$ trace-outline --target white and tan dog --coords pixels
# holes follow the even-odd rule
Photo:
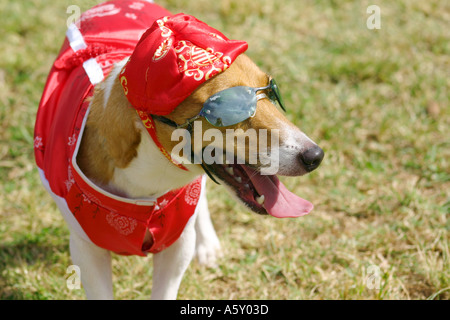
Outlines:
[[[184,164],[186,170],[181,169],[169,161],[157,146],[125,94],[121,73],[128,60],[127,54],[120,56],[120,61],[113,64],[106,79],[99,75],[95,81],[92,52],[79,68],[88,74],[90,80],[95,86],[78,139],[72,141],[69,135],[68,146],[76,148],[74,161],[79,171],[92,183],[93,187],[118,198],[133,199],[157,199],[170,190],[176,190],[190,183],[205,173],[204,168],[253,212],[281,217],[299,216],[307,213],[313,208],[308,202],[290,193],[275,176],[264,176],[260,174],[258,165],[240,164],[212,164],[208,165]],[[220,252],[220,244],[211,221],[205,192],[202,191],[195,212],[188,220],[180,236],[169,246],[153,255],[154,265],[152,299],[175,299],[184,272],[195,255],[202,264],[214,264]],[[39,170],[44,184],[57,203],[70,227],[70,247],[73,263],[80,267],[82,284],[89,299],[113,299],[110,250],[94,243],[79,222],[76,210],[72,209],[68,200],[52,187],[53,179],[45,168],[45,158],[40,155],[51,147],[49,140],[37,127],[35,135],[35,146],[38,163],[42,163]],[[317,168],[323,158],[323,151],[299,129],[286,118],[268,98],[257,101],[257,112],[250,118],[231,127],[232,129],[279,130],[279,165],[278,176],[300,176]],[[205,82],[197,88],[165,117],[174,123],[181,124],[199,114],[204,102],[219,91],[238,86],[257,88],[266,87],[271,78],[263,72],[245,54],[240,54],[228,68]],[[154,122],[157,138],[169,155],[178,142],[172,139],[173,127],[157,118]],[[124,8],[123,2],[116,1],[107,9],[97,9],[94,13],[106,15],[119,8]],[[152,231],[146,230],[142,242],[142,250],[153,247]],[[204,119],[198,118],[202,123],[202,133],[213,128],[224,133],[229,127],[214,127]],[[75,183],[70,168],[63,192],[69,192]],[[133,1],[128,4],[129,10],[142,10],[144,1]],[[95,202],[95,197],[84,197],[79,204]],[[87,42],[81,49],[71,45],[73,51],[90,49]],[[72,45],[77,37],[70,33],[68,41]],[[40,110],[42,119],[45,112]],[[207,140],[202,146],[208,146]]]

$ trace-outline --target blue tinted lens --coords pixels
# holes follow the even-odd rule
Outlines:
[[[257,100],[254,88],[243,86],[239,86],[237,87],[233,87],[219,92],[213,95],[206,100],[202,109],[200,115],[205,117],[211,124],[218,127],[229,126],[242,122],[254,115],[256,110]]]

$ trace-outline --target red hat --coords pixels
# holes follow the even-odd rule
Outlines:
[[[227,69],[235,61],[236,57],[247,50],[248,44],[243,41],[230,40],[218,31],[192,16],[180,13],[176,15],[159,19],[143,34],[129,60],[122,70],[120,78],[125,94],[132,105],[138,110],[157,115],[168,115],[201,84],[212,77]]]

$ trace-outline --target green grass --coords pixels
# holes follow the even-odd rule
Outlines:
[[[293,220],[278,220],[249,213],[219,187],[210,183],[209,197],[213,219],[224,250],[224,257],[215,269],[203,267],[194,262],[189,268],[180,288],[179,299],[450,299],[449,209],[450,205],[449,135],[450,6],[444,1],[273,1],[235,0],[211,1],[156,1],[172,11],[192,14],[233,38],[249,41],[248,55],[264,70],[272,74],[280,84],[288,109],[288,117],[324,149],[326,156],[320,168],[306,177],[283,179],[288,187],[315,204],[315,210],[308,216]],[[68,229],[53,203],[40,184],[33,156],[33,128],[37,107],[47,74],[63,40],[70,1],[27,0],[0,2],[2,27],[0,57],[0,299],[85,299],[82,290],[68,290],[66,286],[66,268],[71,264],[68,249]],[[122,299],[147,299],[151,292],[151,258],[113,256],[115,297]],[[366,7],[376,3],[381,9],[381,30],[366,29]],[[371,265],[379,267],[381,280],[379,289],[368,288],[365,276]],[[84,10],[97,2],[93,1],[74,1]]]

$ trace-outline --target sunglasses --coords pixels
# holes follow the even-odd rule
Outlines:
[[[262,99],[267,98],[274,104],[278,104],[283,111],[286,111],[278,86],[274,79],[271,79],[268,86],[255,88],[246,86],[242,86],[232,87],[221,91],[213,95],[206,100],[199,114],[189,119],[184,123],[180,125],[172,120],[162,116],[152,114],[152,118],[156,119],[166,124],[175,128],[181,128],[188,127],[189,132],[192,128],[191,123],[201,117],[205,117],[208,122],[217,127],[221,127],[230,126],[244,121],[254,116],[256,112],[257,102]],[[219,184],[202,161],[201,165],[210,178],[215,182]],[[191,158],[193,163],[194,155],[191,148]],[[258,93],[256,92],[266,90],[266,93]]]
[[[254,116],[256,112],[257,102],[262,99],[267,98],[275,104],[277,103],[285,112],[284,104],[277,84],[274,79],[271,79],[268,86],[256,88],[245,86],[238,86],[229,88],[221,91],[211,96],[204,102],[203,107],[197,115],[189,119],[183,124],[177,126],[177,128],[187,127],[194,121],[203,116],[211,125],[218,127],[224,127],[234,125],[244,121]],[[265,89],[267,93],[256,93]]]

